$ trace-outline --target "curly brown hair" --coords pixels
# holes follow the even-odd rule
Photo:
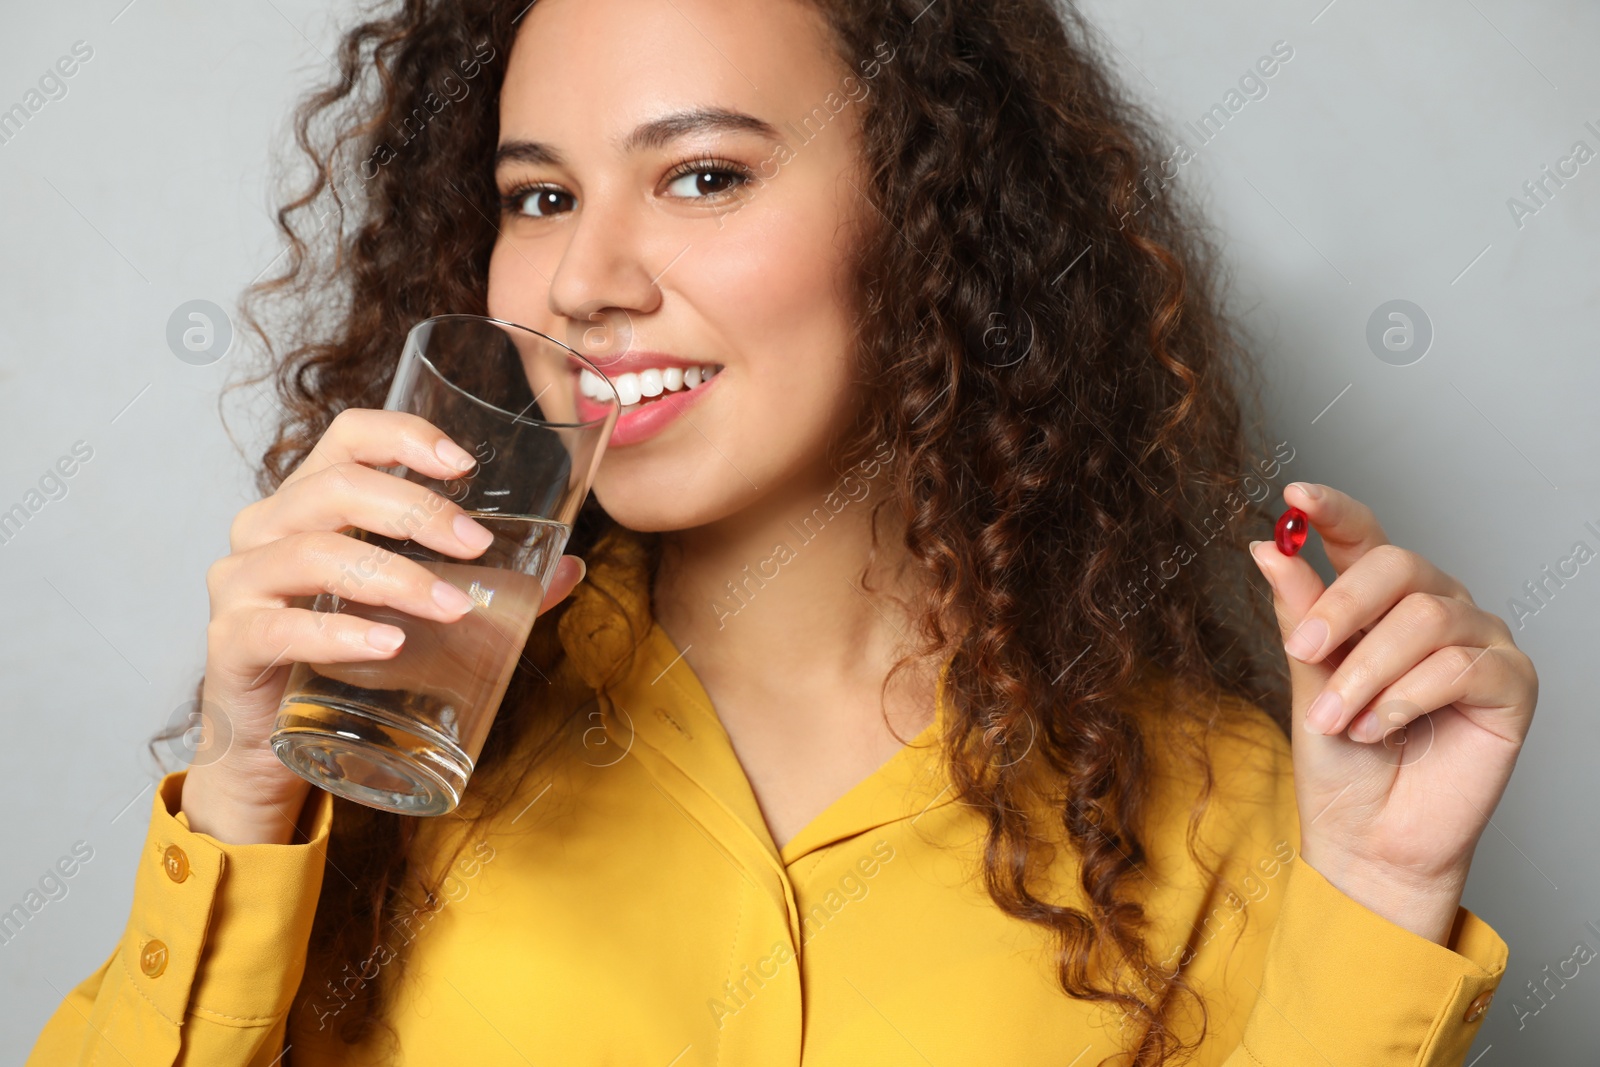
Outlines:
[[[1055,935],[1057,981],[1068,996],[1103,1003],[1142,1025],[1132,1064],[1176,1064],[1198,1048],[1170,1023],[1181,996],[1200,1000],[1181,974],[1156,974],[1138,894],[1152,753],[1130,697],[1159,681],[1168,725],[1158,744],[1185,745],[1205,771],[1185,841],[1202,868],[1197,829],[1213,784],[1202,744],[1229,705],[1255,704],[1284,725],[1283,677],[1265,651],[1271,611],[1240,549],[1266,516],[1240,396],[1258,394],[1243,345],[1224,312],[1219,257],[1195,210],[1159,170],[1164,148],[1151,117],[1125,94],[1082,14],[1039,0],[816,0],[846,68],[872,72],[873,91],[859,101],[868,225],[856,254],[857,368],[869,403],[833,456],[840,471],[886,440],[895,449],[890,491],[876,506],[897,509],[907,552],[933,592],[919,630],[925,649],[952,651],[947,690],[953,713],[941,745],[960,800],[986,815],[985,885],[996,906]],[[247,290],[244,319],[265,350],[266,372],[243,385],[271,381],[284,411],[257,474],[261,491],[272,493],[344,407],[381,407],[406,330],[420,318],[448,312],[483,313],[499,204],[493,175],[499,85],[526,0],[404,0],[395,11],[371,11],[341,39],[337,80],[307,97],[295,112],[296,143],[315,173],[276,214],[288,251],[282,273]],[[407,882],[419,877],[424,907],[437,898],[411,853],[419,821],[337,799],[329,861],[344,877],[324,881],[301,999],[375,952],[386,920],[414,904]],[[500,811],[582,707],[555,636],[565,603],[538,620],[458,814],[477,821]],[[1052,902],[1042,841],[1056,834],[1079,856],[1086,911]],[[381,1018],[381,987],[371,982],[339,1010],[340,1036],[359,1042]],[[614,522],[591,497],[567,550],[588,557]],[[1047,790],[1029,774],[1042,766],[1055,776]]]

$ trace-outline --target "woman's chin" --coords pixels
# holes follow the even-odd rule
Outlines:
[[[592,491],[608,515],[624,527],[643,533],[650,533],[686,529],[706,524],[727,512],[700,505],[691,497],[665,489],[659,484],[653,486],[602,484],[603,479],[597,479]]]

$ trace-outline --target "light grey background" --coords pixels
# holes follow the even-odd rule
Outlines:
[[[338,23],[312,0],[100,0],[86,4],[10,5],[0,20],[0,110],[14,104],[78,40],[94,54],[0,155],[0,511],[14,505],[80,439],[94,455],[0,553],[0,649],[7,744],[3,748],[0,911],[19,901],[78,840],[95,856],[0,954],[0,1027],[7,1061],[19,1061],[62,995],[109,955],[125,921],[155,773],[143,744],[190,695],[203,662],[207,565],[226,552],[229,520],[253,495],[249,473],[271,403],[234,394],[226,404],[243,456],[218,422],[217,392],[238,371],[241,346],[210,367],[177,360],[164,339],[172,310],[194,298],[233,308],[240,290],[274,261],[269,158],[284,144],[288,108],[312,77],[325,77]],[[1511,618],[1509,600],[1582,541],[1600,551],[1597,424],[1600,239],[1600,158],[1589,163],[1519,228],[1506,202],[1581,139],[1598,151],[1600,9],[1582,0],[1348,0],[1277,3],[1091,2],[1121,71],[1175,133],[1208,110],[1279,40],[1295,53],[1177,178],[1206,198],[1231,258],[1236,296],[1266,361],[1272,432],[1296,449],[1288,476],[1334,484],[1374,506],[1394,542],[1419,550],[1463,580],[1480,603]],[[1581,568],[1516,634],[1541,671],[1540,713],[1516,774],[1479,847],[1465,901],[1512,944],[1510,967],[1469,1062],[1478,1067],[1595,1063],[1600,976],[1587,966],[1541,1009],[1526,985],[1571,956],[1578,941],[1600,952],[1600,855],[1592,831],[1600,799],[1600,730],[1593,690],[1600,561]],[[1419,304],[1436,332],[1426,357],[1402,368],[1378,360],[1364,340],[1370,313],[1393,298]],[[1361,1026],[1362,989],[1337,1007]]]

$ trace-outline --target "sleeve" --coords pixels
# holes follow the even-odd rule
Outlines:
[[[1320,1065],[1375,1067],[1462,1067],[1506,968],[1509,947],[1493,928],[1465,907],[1458,907],[1448,943],[1439,944],[1394,923],[1344,894],[1300,855],[1301,838],[1290,742],[1257,710],[1255,757],[1266,762],[1228,764],[1249,768],[1272,835],[1251,846],[1261,850],[1269,840],[1291,841],[1295,857],[1287,866],[1276,917],[1260,961],[1259,979],[1244,988],[1255,994],[1237,1044],[1221,1067],[1304,1067]]]
[[[304,971],[306,951],[322,881],[332,820],[332,795],[314,788],[302,814],[305,843],[232,845],[189,829],[186,815],[178,810],[186,770],[165,775],[155,792],[150,823],[137,868],[131,913],[118,945],[105,962],[68,994],[39,1035],[26,1064],[31,1067],[100,1063],[141,1066],[267,1067],[281,1054],[288,1012]]]
[[[1290,866],[1281,907],[1269,941],[1258,993],[1237,1048],[1224,1062],[1224,1067],[1298,1067],[1309,1064],[1357,1064],[1372,1067],[1461,1067],[1507,965],[1508,947],[1496,931],[1464,906],[1458,909],[1449,945],[1440,945],[1387,920],[1345,895],[1300,857]]]

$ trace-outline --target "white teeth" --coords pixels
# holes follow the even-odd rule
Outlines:
[[[623,408],[637,406],[643,399],[657,397],[667,393],[697,388],[712,378],[722,369],[719,365],[709,364],[686,368],[670,366],[620,374],[610,379],[610,388],[601,377],[586,369],[582,369],[579,376],[579,387],[584,396],[602,402],[608,399],[614,386]]]
[[[623,406],[634,404],[640,400],[642,394],[639,385],[639,378],[638,374],[630,372],[618,376],[612,381]]]

